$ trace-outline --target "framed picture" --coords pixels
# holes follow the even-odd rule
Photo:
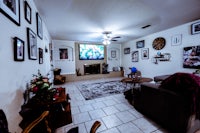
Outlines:
[[[24,11],[25,15],[24,13],[25,18],[27,21],[28,22],[31,24],[32,12],[31,14],[32,10],[31,12],[31,7],[29,5],[27,1],[25,1],[24,4]]]
[[[142,48],[146,45],[143,43],[145,43],[143,39],[142,41],[140,41],[136,42],[136,48]]]
[[[36,18],[37,30],[37,34],[40,39],[44,38],[43,37],[43,31],[42,20],[39,14],[40,13],[36,13]]]
[[[124,48],[124,54],[130,54],[130,48]]]
[[[68,49],[66,48],[61,48],[59,49],[60,55],[60,59],[68,59]]]
[[[192,34],[196,34],[200,33],[200,22],[198,22],[191,25],[191,32]]]
[[[149,48],[144,48],[142,49],[141,50],[141,56],[143,60],[148,59],[149,59]]]
[[[5,16],[6,16],[12,21],[19,26],[20,26],[20,0],[0,0],[0,9]]]
[[[116,51],[115,50],[111,50],[111,58],[116,58]]]
[[[27,28],[27,37],[28,47],[29,59],[36,60],[37,60],[37,38],[35,33],[29,28]]]
[[[132,54],[132,62],[138,62],[139,60],[139,52],[137,51],[133,51]]]
[[[14,40],[14,60],[17,61],[24,61],[24,41],[20,39],[17,37],[15,37]]]
[[[174,46],[181,45],[182,41],[182,36],[183,35],[180,34],[172,36],[172,39],[171,42],[172,40],[171,45]]]
[[[43,49],[42,48],[38,48],[39,52],[39,64],[43,64]]]

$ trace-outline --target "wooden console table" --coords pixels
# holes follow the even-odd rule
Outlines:
[[[49,111],[49,114],[47,118],[49,125],[49,126],[53,132],[58,128],[65,125],[72,123],[71,113],[70,104],[68,100],[69,98],[69,96],[65,94],[65,89],[63,89],[63,90],[59,92],[59,94],[55,100],[45,101],[37,101],[32,98],[33,99],[30,99],[28,103],[21,106],[21,111],[18,113],[22,116],[23,120],[21,121],[19,125],[23,130],[33,121],[45,111]],[[33,128],[33,131],[38,132],[44,131],[45,126],[44,123],[42,123],[37,126],[38,127]]]

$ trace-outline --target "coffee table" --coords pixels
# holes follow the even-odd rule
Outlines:
[[[131,83],[135,86],[137,84],[139,84],[145,82],[150,82],[154,80],[151,78],[145,77],[142,77],[138,78],[124,78],[120,81],[126,83],[127,86],[127,83]]]

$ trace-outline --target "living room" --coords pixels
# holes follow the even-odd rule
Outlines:
[[[37,34],[36,13],[38,10],[34,2],[35,1],[27,1],[30,7],[32,12],[31,23],[25,19],[24,1],[20,0],[20,16],[19,21],[11,19],[4,13],[0,13],[1,36],[0,57],[6,57],[5,59],[1,58],[1,73],[0,80],[1,78],[0,101],[0,108],[3,109],[8,120],[10,132],[21,132],[21,128],[18,125],[22,119],[19,112],[24,101],[23,94],[28,84],[32,78],[32,75],[37,73],[39,69],[43,75],[50,73],[49,78],[53,79],[52,69],[57,67],[62,69],[61,74],[64,75],[76,75],[76,69],[80,68],[82,76],[79,77],[84,77],[83,66],[85,62],[79,60],[78,51],[78,46],[80,42],[59,39],[53,40],[44,21],[43,22],[43,33],[42,40]],[[199,36],[200,34],[191,34],[192,26],[193,25],[200,22],[199,17],[189,22],[151,34],[130,41],[123,44],[114,43],[105,47],[105,60],[99,64],[104,62],[108,64],[108,71],[113,72],[113,67],[123,67],[125,77],[130,71],[129,67],[135,67],[142,72],[142,76],[153,78],[154,76],[170,74],[177,72],[184,72],[193,73],[198,69],[190,68],[183,68],[183,51],[185,47],[198,46],[200,43]],[[43,55],[42,62],[39,63],[39,55],[37,52],[36,58],[29,57],[28,46],[29,42],[27,38],[27,27],[31,29],[36,35],[37,48],[43,48]],[[24,41],[24,58],[19,57],[17,61],[14,58],[14,39],[16,37]],[[163,37],[166,42],[162,50],[155,50],[152,46],[153,41],[159,37]],[[64,49],[68,48],[68,55],[69,59],[60,59],[58,52],[60,52],[55,50]],[[164,61],[155,60],[156,55],[170,53],[170,60]],[[142,58],[142,51],[148,48],[148,58]],[[144,47],[140,48],[136,48],[136,43],[144,40]],[[138,58],[133,61],[132,53],[137,50]],[[95,64],[100,62],[99,61],[88,61],[87,63]],[[116,55],[112,57],[111,51],[115,51]],[[173,39],[178,39],[179,42],[173,43]],[[124,53],[127,48],[129,49],[130,53]],[[76,64],[80,62],[80,66]]]

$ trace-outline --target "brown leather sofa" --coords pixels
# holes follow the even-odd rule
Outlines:
[[[185,75],[181,79],[177,73],[176,77],[173,75],[163,81],[163,84],[147,83],[145,83],[141,84],[141,88],[139,89],[133,89],[133,96],[134,106],[137,110],[153,120],[165,128],[171,133],[186,133],[187,131],[188,122],[191,115],[195,113],[190,110],[194,107],[194,105],[192,99],[193,99],[192,94],[193,94],[191,89],[186,88],[195,84],[196,89],[200,89],[199,83],[200,79],[199,79],[193,83],[192,78],[187,76],[189,75]],[[174,88],[172,82],[175,83],[179,82],[180,85],[175,85]],[[200,108],[199,103],[195,104],[196,108]],[[197,95],[196,100],[199,100],[199,91]],[[179,81],[172,81],[176,79]],[[189,78],[187,83],[187,77]],[[199,115],[197,112],[197,116]]]

